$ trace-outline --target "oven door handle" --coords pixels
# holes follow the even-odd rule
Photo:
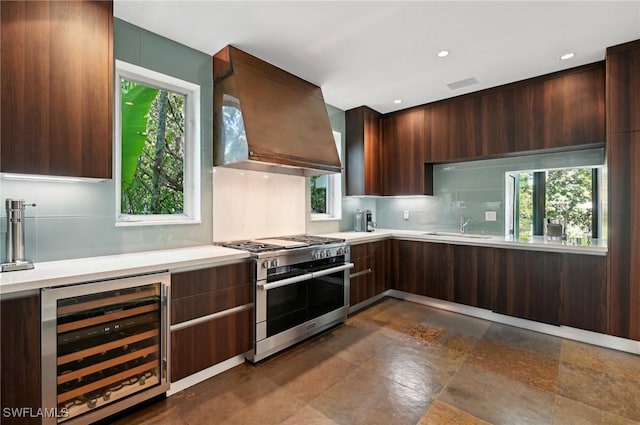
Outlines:
[[[302,275],[280,280],[275,282],[269,283],[258,283],[257,286],[266,291],[272,289],[304,281],[312,279],[312,273],[306,273]]]
[[[354,263],[348,263],[343,265],[316,272],[311,273],[313,279],[314,278],[315,278],[332,274],[338,272],[346,270],[351,269],[354,267]]]

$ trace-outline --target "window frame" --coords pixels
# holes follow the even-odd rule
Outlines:
[[[510,171],[506,173],[507,189],[505,193],[509,194],[509,178],[514,179],[513,195],[518,193],[518,181],[517,174],[527,173],[531,173],[533,177],[533,192],[532,196],[533,200],[532,219],[533,223],[532,236],[543,236],[545,227],[544,218],[546,215],[546,187],[547,183],[546,174],[551,171],[570,169],[591,169],[592,213],[591,221],[592,235],[593,238],[600,238],[602,230],[600,219],[601,210],[600,201],[600,174],[602,171],[602,166],[569,166],[535,170]],[[505,214],[512,217],[511,222],[505,219],[505,228],[506,234],[518,237],[519,233],[519,196],[514,196],[513,203],[505,202]]]
[[[200,85],[173,77],[156,71],[122,61],[116,59],[115,66],[114,150],[115,210],[116,226],[135,226],[179,224],[196,224],[201,223],[201,201],[200,150],[201,146],[200,123],[201,118],[200,109]],[[121,210],[121,163],[122,159],[121,84],[121,78],[176,93],[185,96],[185,127],[184,168],[183,185],[184,203],[183,214],[124,214]]]
[[[316,213],[310,212],[310,221],[323,221],[342,220],[342,208],[341,204],[342,198],[342,173],[328,174],[328,192],[327,201],[329,213]],[[340,161],[342,161],[342,133],[333,130],[333,135]],[[309,198],[309,208],[311,205],[311,201]],[[309,185],[310,188],[310,179],[308,179]]]

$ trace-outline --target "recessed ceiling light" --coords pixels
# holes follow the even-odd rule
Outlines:
[[[402,100],[400,99],[395,99],[394,102],[396,104],[401,104],[402,102]]]
[[[567,60],[573,58],[575,55],[575,53],[571,52],[569,53],[564,54],[558,59],[563,60]]]
[[[437,53],[436,56],[440,58],[443,58],[449,55],[451,53],[447,50],[442,50]]]

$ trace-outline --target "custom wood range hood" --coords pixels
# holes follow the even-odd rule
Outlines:
[[[314,85],[232,46],[227,46],[214,56],[213,64],[214,86],[214,165],[294,175],[309,176],[342,172],[341,166],[321,89]]]

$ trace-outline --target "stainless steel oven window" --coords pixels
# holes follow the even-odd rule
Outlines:
[[[43,418],[43,425],[48,425],[63,422],[67,424],[85,423],[103,418],[142,401],[167,391],[169,387],[169,356],[168,343],[170,275],[166,272],[62,287],[43,289],[41,310],[42,316],[42,392],[43,409],[55,409],[57,417]],[[92,400],[86,400],[84,408],[85,412],[74,417],[64,417],[72,408],[78,412],[77,406],[70,406],[71,401],[61,405],[58,398],[58,301],[62,300],[140,287],[159,285],[159,308],[158,335],[159,351],[157,360],[158,370],[157,383],[144,383],[147,387],[139,391],[133,392],[130,396],[117,399],[115,393],[122,388],[113,387],[114,401],[109,400],[110,395],[105,394],[105,400],[101,400],[100,405]],[[142,385],[147,377],[142,373],[130,378],[129,385]],[[125,379],[118,382],[123,386],[127,383]]]
[[[260,310],[264,311],[265,320],[256,323],[256,336],[255,351],[248,354],[248,359],[253,362],[259,361],[287,347],[322,331],[346,319],[348,308],[350,287],[349,276],[349,269],[353,267],[353,263],[347,263],[337,267],[338,271],[334,267],[327,271],[327,275],[343,280],[343,300],[344,306],[323,314],[319,317],[311,319],[271,336],[267,337],[267,318],[266,308],[267,292],[273,289],[270,284],[258,285],[256,293],[256,312]],[[304,280],[304,284],[311,284],[312,276]],[[316,278],[322,278],[322,272],[317,272],[321,275]]]

